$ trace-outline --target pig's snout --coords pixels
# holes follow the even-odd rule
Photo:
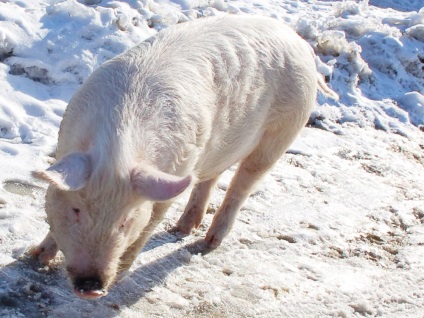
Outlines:
[[[105,296],[107,293],[104,288],[104,284],[99,276],[93,276],[91,277],[77,277],[73,279],[74,291],[76,295],[82,298],[89,299],[93,299]]]
[[[100,290],[104,287],[103,286],[101,279],[98,277],[78,277],[74,279],[74,284],[75,288],[82,291],[87,291]]]
[[[107,284],[104,275],[100,275],[97,270],[83,271],[79,271],[75,268],[71,266],[67,266],[67,271],[73,286],[74,292],[78,297],[86,299],[93,299],[102,297],[107,294]]]

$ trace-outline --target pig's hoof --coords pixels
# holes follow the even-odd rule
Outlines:
[[[57,252],[58,251],[56,246],[51,246],[47,247],[43,246],[32,246],[26,253],[29,257],[35,260],[36,260],[43,265],[48,265],[51,260],[56,256]]]
[[[215,233],[210,233],[210,231],[209,230],[205,238],[205,241],[207,245],[208,249],[212,250],[215,249],[221,245],[223,238],[219,234]]]
[[[222,221],[224,219],[220,218],[222,219],[214,219],[211,226],[209,228],[205,238],[205,242],[208,244],[211,249],[214,249],[220,246],[223,240],[227,235],[229,232],[231,228],[228,224],[225,219]]]
[[[185,211],[178,221],[176,227],[177,231],[183,234],[188,235],[190,234],[193,228],[198,228],[202,222],[203,214],[204,209],[196,206],[194,206],[189,209]]]
[[[168,229],[168,232],[173,234],[176,235],[184,237],[190,235],[191,233],[191,228],[189,229],[180,227],[177,223],[177,225],[172,227]]]

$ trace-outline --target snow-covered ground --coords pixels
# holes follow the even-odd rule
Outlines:
[[[104,1],[0,0],[0,317],[354,317],[424,317],[424,9],[422,0],[317,1],[260,0],[150,0]],[[234,170],[227,171],[219,182],[203,226],[183,240],[165,230],[176,223],[188,197],[184,196],[173,206],[127,275],[121,277],[106,297],[95,301],[83,301],[73,295],[59,260],[48,269],[21,257],[26,248],[41,241],[48,230],[43,207],[45,185],[31,178],[31,170],[48,167],[56,143],[58,128],[68,100],[79,86],[97,66],[166,27],[193,19],[222,14],[250,14],[271,16],[286,22],[311,44],[318,56],[317,66],[340,97],[339,103],[320,96],[309,125],[245,204],[230,235],[218,249],[208,254],[199,253],[199,240],[204,236],[214,210],[219,206]]]

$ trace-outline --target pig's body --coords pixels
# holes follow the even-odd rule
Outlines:
[[[165,30],[138,46],[99,67],[90,77],[72,99],[65,114],[61,127],[56,155],[58,162],[40,175],[52,182],[47,194],[46,206],[51,232],[33,253],[46,262],[54,256],[58,248],[64,252],[68,271],[78,296],[91,298],[103,296],[119,270],[130,265],[174,198],[192,183],[197,183],[185,211],[175,229],[187,234],[201,223],[211,190],[220,174],[233,164],[240,162],[238,170],[206,236],[207,243],[214,247],[218,246],[233,224],[236,214],[255,183],[281,156],[305,124],[314,105],[318,84],[327,93],[332,94],[317,76],[313,53],[308,45],[287,27],[271,18],[226,17],[204,19],[179,25]]]
[[[62,123],[57,152],[58,159],[71,152],[85,152],[91,150],[96,162],[104,160],[105,165],[116,164],[118,170],[131,169],[133,164],[142,159],[147,160],[162,171],[181,176],[193,174],[201,181],[210,179],[248,155],[259,143],[265,130],[275,126],[284,126],[285,133],[291,140],[304,125],[315,102],[317,80],[315,63],[307,44],[279,22],[269,19],[236,18],[208,19],[194,23],[182,24],[160,33],[155,37],[101,66],[86,82],[70,104]]]

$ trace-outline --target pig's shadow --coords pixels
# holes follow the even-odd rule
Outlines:
[[[162,231],[151,236],[146,244],[143,248],[141,252],[141,253],[146,252],[147,252],[163,245],[169,243],[173,243],[178,241],[182,239],[178,237],[179,236],[173,234],[166,231]]]
[[[130,306],[137,302],[156,286],[162,284],[168,275],[178,268],[190,262],[190,255],[196,255],[200,253],[205,254],[210,252],[210,251],[202,238],[196,241],[180,247],[176,247],[175,251],[140,267],[136,269],[131,273],[125,276],[119,281],[113,287],[109,294],[119,305]],[[153,236],[141,252],[146,252],[167,243],[177,242],[179,238],[167,232],[162,232]],[[137,284],[131,284],[129,289],[126,281],[129,278]],[[119,314],[119,312],[115,312],[111,317]]]
[[[37,318],[49,316],[51,314],[55,315],[56,309],[60,312],[68,312],[69,317],[85,316],[106,318],[119,316],[121,312],[118,307],[123,306],[129,307],[140,300],[154,287],[162,284],[168,275],[176,269],[190,262],[190,255],[209,252],[203,240],[199,240],[182,246],[175,246],[175,251],[140,267],[125,275],[112,286],[109,295],[99,300],[89,301],[79,299],[73,293],[63,270],[57,269],[42,269],[38,263],[28,259],[16,261],[0,268],[0,318],[4,315],[13,317],[20,316]],[[152,236],[142,252],[146,252],[164,244],[176,242],[179,238],[167,232],[162,232]],[[75,312],[69,312],[72,308]],[[62,268],[59,263],[58,268]]]
[[[60,270],[41,268],[39,264],[26,258],[24,261],[18,260],[0,268],[0,317],[45,317],[54,307],[68,303],[70,299],[75,298],[73,295],[64,273]]]

